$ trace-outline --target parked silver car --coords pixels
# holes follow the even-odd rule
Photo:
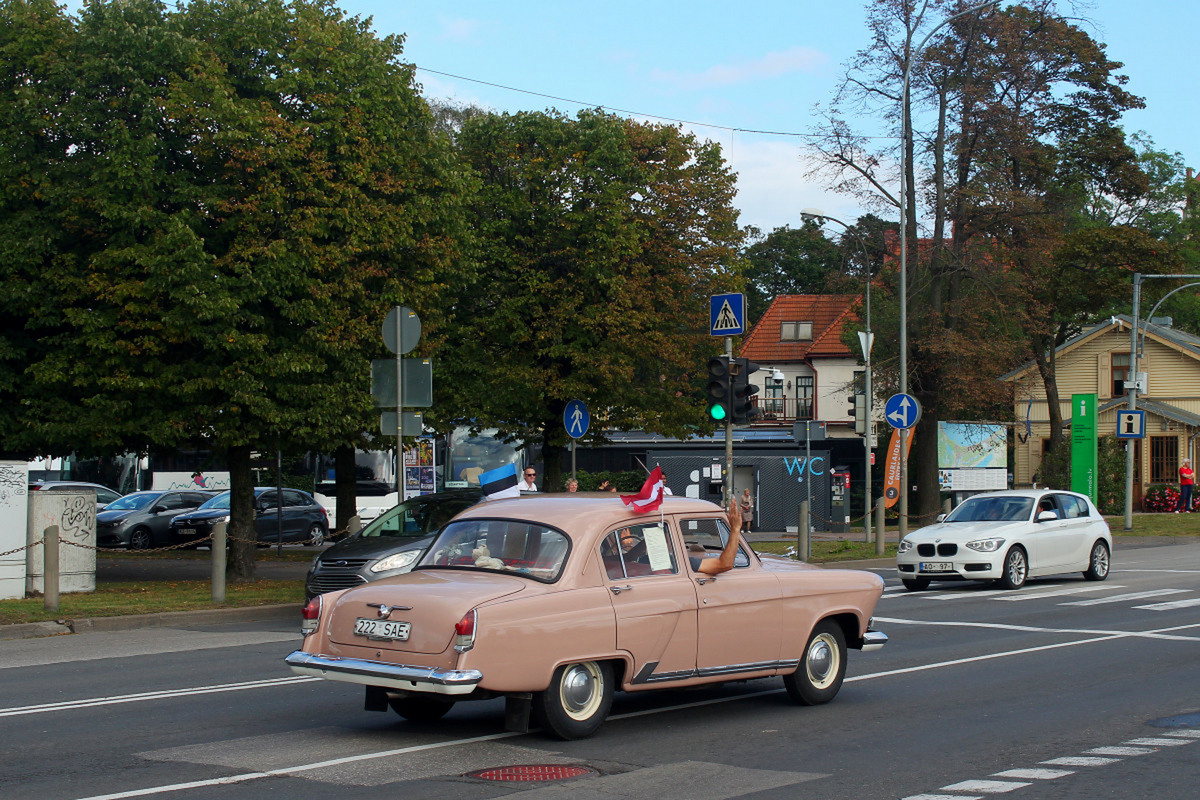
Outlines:
[[[210,492],[170,490],[166,491],[143,491],[131,493],[111,502],[97,514],[97,545],[101,547],[123,547],[134,550],[167,545],[171,543],[169,524],[177,515],[194,510],[213,496]]]
[[[120,493],[102,485],[88,482],[74,481],[38,481],[28,485],[29,491],[45,491],[49,492],[75,490],[90,490],[96,492],[97,510],[103,510],[110,503],[121,497]]]

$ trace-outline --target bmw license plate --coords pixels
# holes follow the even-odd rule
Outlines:
[[[197,532],[195,528],[179,528],[177,532],[181,535],[190,536],[196,535]]]
[[[923,573],[930,572],[953,572],[953,562],[919,562],[919,571]]]
[[[365,618],[357,618],[354,630],[354,635],[361,636],[378,640],[405,641],[409,638],[410,622],[405,622]]]

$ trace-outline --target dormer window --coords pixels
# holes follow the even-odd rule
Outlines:
[[[783,341],[811,341],[813,337],[813,323],[810,321],[799,321],[795,322],[782,322],[780,340]]]

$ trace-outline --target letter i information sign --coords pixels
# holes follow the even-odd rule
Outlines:
[[[1098,449],[1096,408],[1098,399],[1096,394],[1073,394],[1072,400],[1071,443],[1071,490],[1089,496],[1094,503],[1098,502]]]

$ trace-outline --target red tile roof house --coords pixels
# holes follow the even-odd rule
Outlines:
[[[827,434],[833,438],[854,437],[852,417],[849,412],[850,396],[861,389],[864,369],[857,354],[841,340],[844,325],[858,321],[852,310],[860,300],[859,295],[778,295],[742,342],[740,355],[759,365],[751,381],[761,387],[756,404],[763,411],[754,424],[791,427],[794,422],[808,419],[828,422]]]

